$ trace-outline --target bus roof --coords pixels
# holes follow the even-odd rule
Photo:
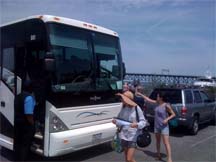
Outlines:
[[[31,16],[14,21],[4,24],[3,23],[0,27],[2,27],[10,25],[27,20],[36,19],[40,19],[44,22],[54,22],[69,25],[81,28],[95,31],[107,34],[118,37],[118,33],[109,29],[93,24],[77,20],[63,17],[48,15],[33,15],[35,16]]]

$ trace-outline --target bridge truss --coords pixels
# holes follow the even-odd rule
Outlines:
[[[193,76],[175,75],[169,75],[147,74],[129,73],[127,73],[124,80],[127,82],[128,82],[132,83],[136,81],[136,82],[140,82],[141,84],[154,83],[169,85],[193,85],[194,81],[198,79],[196,78],[199,78],[199,76]]]

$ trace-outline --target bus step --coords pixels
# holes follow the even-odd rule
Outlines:
[[[31,147],[31,151],[39,155],[43,156],[43,151],[40,147],[40,145],[34,143]]]
[[[34,138],[41,140],[43,140],[43,136],[41,132],[36,132],[34,136]]]

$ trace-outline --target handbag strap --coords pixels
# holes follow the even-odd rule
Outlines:
[[[140,121],[139,118],[138,110],[137,109],[137,105],[135,108],[136,114],[136,118],[138,123]],[[148,127],[146,125],[142,130],[143,132],[148,130]]]
[[[137,109],[137,105],[135,108],[136,114],[136,118],[138,123],[140,121],[139,118],[138,110]]]
[[[117,133],[120,133],[122,130],[123,126],[117,128]]]

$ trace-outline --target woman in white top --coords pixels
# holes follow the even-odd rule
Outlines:
[[[116,94],[120,96],[122,100],[123,106],[119,114],[118,115],[118,119],[120,119],[125,120],[131,122],[131,124],[127,126],[123,126],[121,130],[120,135],[122,146],[124,149],[125,157],[125,161],[128,162],[136,162],[134,158],[134,154],[136,147],[136,142],[137,136],[141,133],[142,127],[143,129],[146,125],[146,120],[144,116],[142,111],[138,105],[133,101],[134,97],[133,93],[129,91],[127,91],[122,94]],[[115,119],[114,118],[112,122],[118,127],[121,127],[120,122],[117,122],[119,121]],[[139,122],[136,120],[138,120],[136,116],[136,112],[135,108],[137,107],[138,114],[139,118]]]

